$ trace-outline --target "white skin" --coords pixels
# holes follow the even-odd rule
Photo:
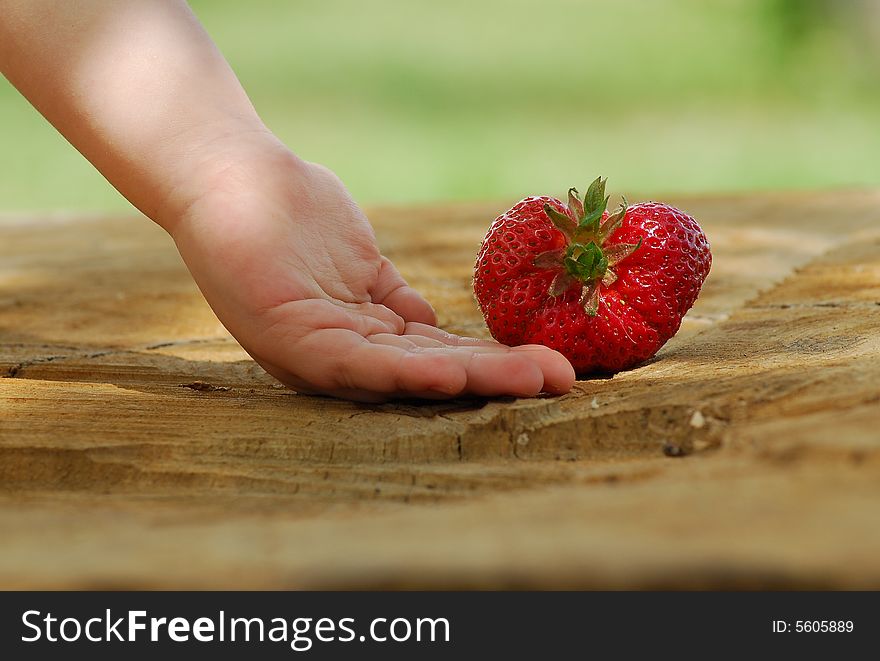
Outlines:
[[[437,328],[434,310],[379,252],[371,226],[340,180],[325,167],[300,160],[263,125],[233,72],[183,0],[175,0],[0,0],[0,70],[30,101],[133,205],[170,233],[197,284],[222,323],[251,356],[274,377],[298,391],[364,401],[381,401],[396,397],[519,396],[566,393],[574,384],[575,374],[564,356],[538,344],[511,348],[493,342],[452,335]]]

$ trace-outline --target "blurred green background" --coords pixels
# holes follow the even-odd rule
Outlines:
[[[228,58],[269,126],[300,155],[335,169],[362,203],[503,198],[545,193],[558,194],[601,173],[609,177],[612,190],[691,191],[866,186],[880,184],[880,4],[874,0],[616,0],[408,0],[305,0],[297,2],[198,0],[191,4]],[[110,211],[127,208],[127,203],[2,80],[0,91],[0,210],[64,209]]]

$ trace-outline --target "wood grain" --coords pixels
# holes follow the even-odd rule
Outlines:
[[[865,191],[667,198],[700,219],[712,244],[715,264],[702,294],[680,331],[652,361],[612,378],[585,379],[563,398],[366,405],[295,395],[261,372],[220,326],[192,283],[167,236],[142,219],[0,216],[0,588],[366,587],[691,588],[879,588],[880,576],[880,193]],[[505,203],[371,209],[381,247],[438,309],[442,327],[475,335],[486,333],[470,292],[470,270],[482,232]]]

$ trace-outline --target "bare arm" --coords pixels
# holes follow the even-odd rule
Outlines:
[[[23,94],[124,196],[148,216],[171,232],[181,209],[199,193],[197,177],[203,180],[226,165],[216,157],[218,150],[205,148],[246,132],[267,132],[233,72],[183,0],[177,0],[0,0],[0,70]]]

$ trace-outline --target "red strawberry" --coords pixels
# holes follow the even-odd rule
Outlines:
[[[591,184],[582,202],[575,189],[570,189],[567,208],[558,198],[528,197],[494,220],[482,244],[475,267],[474,282],[475,296],[493,337],[508,345],[540,343],[562,352],[578,372],[600,371],[614,372],[634,366],[654,355],[678,330],[683,317],[695,301],[712,263],[708,240],[695,220],[683,212],[662,203],[648,202],[627,207],[625,203],[608,215],[604,179],[599,178]]]

